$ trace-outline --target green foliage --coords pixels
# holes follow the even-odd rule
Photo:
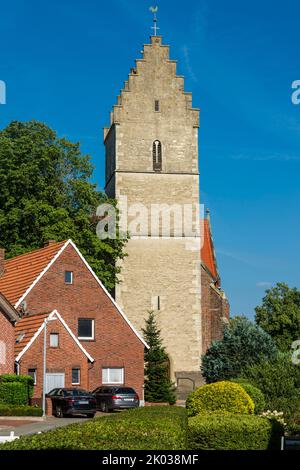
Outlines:
[[[1,450],[14,449],[32,450],[47,449],[96,450],[185,450],[187,446],[187,420],[186,411],[179,407],[146,407],[95,419],[84,423],[76,424],[38,435],[23,437],[16,441],[0,446]]]
[[[240,415],[225,413],[214,413],[210,414],[201,414],[189,419],[188,430],[188,445],[190,450],[280,450],[280,441],[284,431],[281,425],[276,421],[272,421],[266,418],[252,415]]]
[[[202,386],[196,389],[187,397],[186,406],[189,416],[194,416],[200,413],[206,413],[218,411],[223,412],[227,412],[241,414],[254,414],[254,404],[251,398],[239,384],[224,381]]]
[[[242,387],[251,398],[254,402],[255,408],[254,410],[255,414],[259,414],[265,410],[265,398],[263,394],[260,389],[245,381],[245,379],[235,379],[231,382],[237,383],[242,386]]]
[[[27,406],[9,405],[0,403],[0,416],[29,416],[38,417],[42,416],[43,412],[43,411],[40,407]]]
[[[34,381],[32,377],[31,376],[23,375],[8,374],[4,374],[0,376],[0,384],[3,383],[10,383],[12,382],[17,383],[21,383],[27,391],[27,395],[28,399],[32,398],[33,394],[34,386]]]
[[[104,193],[97,191],[96,186],[89,181],[94,170],[89,157],[81,154],[79,143],[72,143],[64,138],[58,138],[55,132],[42,123],[31,121],[29,122],[13,122],[0,132],[0,246],[6,249],[8,258],[42,247],[49,238],[60,242],[71,238],[77,245],[91,266],[109,290],[114,287],[119,270],[116,266],[116,261],[124,256],[123,250],[126,241],[119,239],[100,240],[95,233],[99,220],[96,214],[97,207],[104,202],[109,202]]]
[[[280,350],[284,351],[288,351],[291,349],[292,343],[300,338],[300,291],[295,288],[289,288],[285,283],[278,283],[274,288],[267,290],[261,306],[256,307],[256,321],[265,331],[271,335]]]
[[[160,335],[160,330],[158,329],[154,313],[150,312],[147,320],[145,329],[143,329],[144,338],[150,348],[145,354],[145,399],[147,402],[160,403],[168,403],[172,404],[176,403],[176,399],[174,387],[169,378],[169,360],[162,343]]]
[[[208,350],[202,359],[202,371],[207,383],[210,383],[222,380],[228,380],[239,376],[242,368],[248,365],[255,364],[262,358],[268,359],[274,357],[277,353],[277,349],[271,337],[262,329],[244,317],[239,317],[231,321],[224,331],[224,337],[222,341],[215,341]]]
[[[275,410],[284,412],[284,416],[288,418],[292,416],[295,412],[300,411],[300,365],[293,365],[290,355],[281,353],[276,358],[269,361],[263,361],[251,366],[246,367],[242,370],[241,377],[257,387],[263,392],[266,402],[266,409],[273,411]]]
[[[28,405],[28,392],[27,388],[24,384],[16,382],[0,382],[0,403],[10,404],[15,405]]]

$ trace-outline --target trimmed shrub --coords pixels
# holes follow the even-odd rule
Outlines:
[[[31,416],[38,417],[42,416],[43,412],[42,408],[37,407],[27,406],[17,406],[2,404],[0,404],[0,416]]]
[[[10,405],[24,405],[28,404],[28,394],[27,387],[23,383],[15,382],[0,382],[0,403],[4,403]]]
[[[280,441],[284,431],[282,427],[278,422],[257,416],[251,415],[241,415],[222,413],[211,413],[209,414],[201,414],[189,419],[188,430],[188,446],[190,450],[280,450]]]
[[[26,390],[27,396],[28,398],[27,403],[29,400],[33,395],[34,385],[34,381],[32,377],[31,376],[21,375],[7,374],[5,374],[0,376],[0,386],[2,382],[3,383],[18,383],[23,384],[23,385]]]
[[[241,385],[231,382],[224,381],[222,382],[218,382],[206,385],[198,388],[187,397],[186,406],[189,416],[194,416],[200,413],[206,413],[218,411],[235,413],[240,414],[254,414],[254,404],[251,398],[245,391]]]
[[[242,387],[251,398],[253,400],[255,408],[254,411],[255,414],[259,414],[265,410],[265,398],[261,390],[249,383],[242,379],[234,379],[236,380],[232,380],[232,382],[237,383],[242,386]]]
[[[141,408],[91,420],[87,422],[75,424],[48,432],[31,436],[25,436],[13,442],[0,445],[0,450],[38,450],[42,449],[88,450],[185,450],[187,446],[187,416],[185,408],[173,407],[153,407]]]

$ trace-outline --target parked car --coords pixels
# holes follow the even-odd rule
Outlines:
[[[139,407],[139,396],[133,388],[116,386],[102,386],[95,389],[92,393],[96,399],[97,409],[103,412],[107,412],[115,410],[126,409],[132,408]]]
[[[85,415],[89,417],[93,418],[96,412],[96,400],[94,396],[90,393],[82,389],[74,388],[57,388],[50,391],[47,395],[47,397],[51,398],[53,411],[56,417],[61,418],[64,416]]]

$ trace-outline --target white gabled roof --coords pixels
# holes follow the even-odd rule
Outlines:
[[[68,326],[62,317],[57,310],[55,310],[47,316],[43,321],[41,326],[38,329],[34,335],[24,348],[18,355],[16,358],[16,362],[19,362],[23,356],[32,345],[44,329],[45,327],[45,322],[48,322],[47,323],[52,320],[56,320],[60,321],[69,334],[77,345],[86,356],[87,358],[90,362],[94,362],[94,360],[82,345]],[[26,336],[26,331],[25,334]]]
[[[69,239],[56,254],[50,262],[46,267],[39,275],[27,290],[18,301],[15,306],[17,309],[20,305],[35,286],[51,267],[70,244],[74,249],[96,281],[110,300],[114,305],[120,314],[131,329],[147,349],[149,349],[148,345],[140,334],[135,328],[117,303],[109,293],[98,277],[83,256],[73,241]]]

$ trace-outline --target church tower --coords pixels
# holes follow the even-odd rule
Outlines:
[[[144,45],[142,58],[137,60],[112,111],[110,127],[104,130],[106,153],[106,194],[118,201],[122,220],[130,233],[130,239],[125,250],[128,255],[122,262],[121,283],[116,286],[116,300],[137,329],[141,331],[150,310],[155,311],[164,344],[169,355],[171,378],[183,392],[201,383],[200,367],[202,350],[201,319],[201,282],[198,145],[199,109],[192,108],[192,94],[184,92],[184,78],[176,73],[177,62],[169,58],[169,46],[163,45],[161,36],[152,36],[150,44]]]

